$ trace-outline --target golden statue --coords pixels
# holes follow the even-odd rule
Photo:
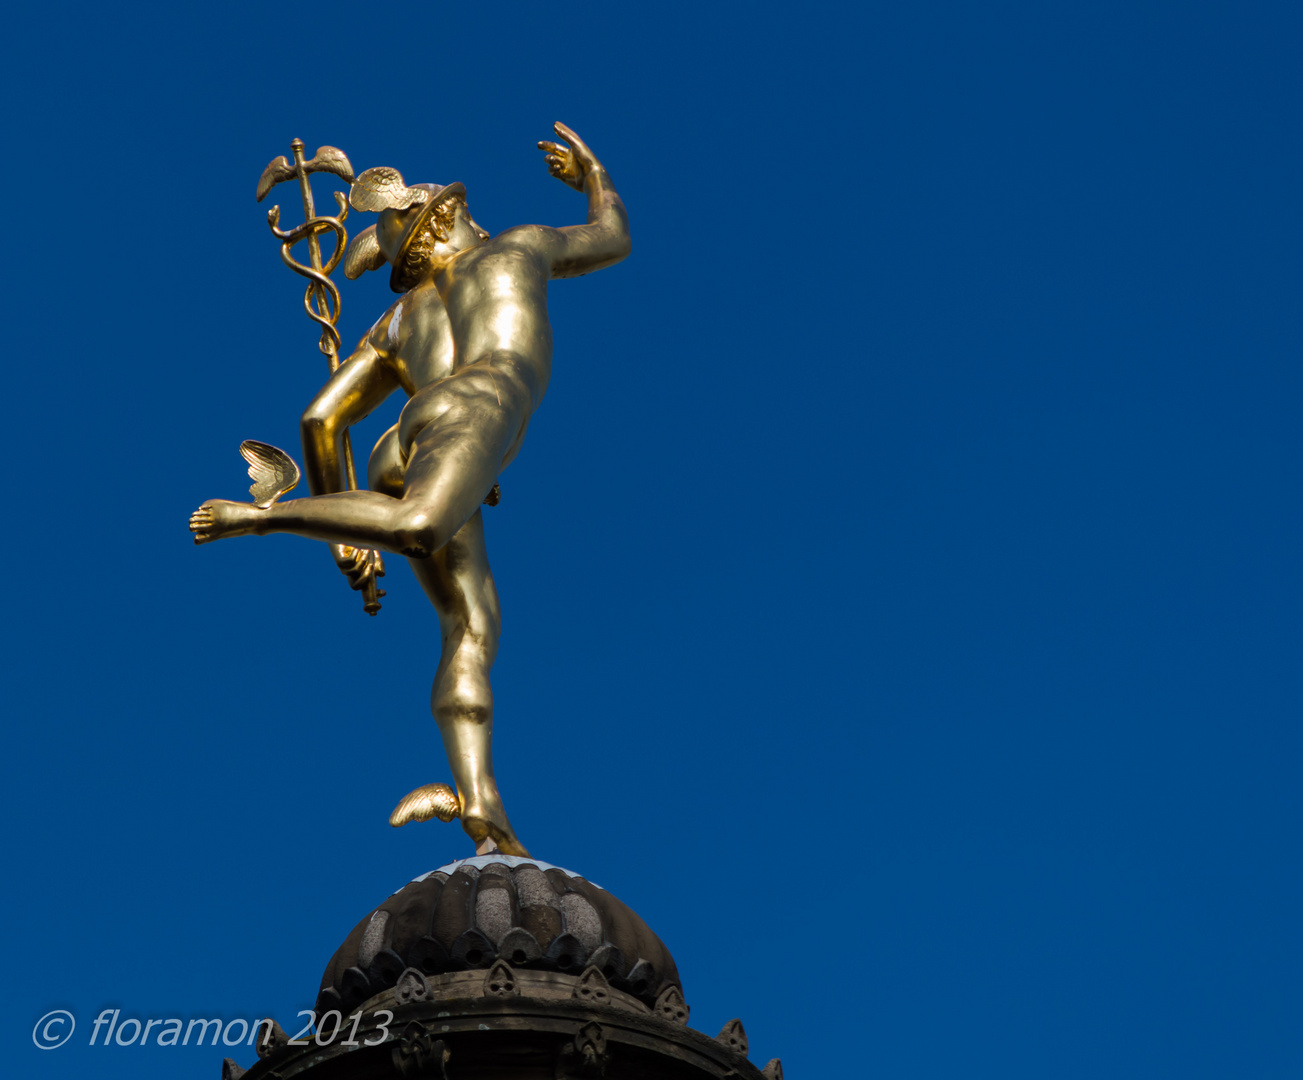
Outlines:
[[[491,237],[471,218],[463,185],[407,184],[394,168],[370,168],[351,183],[348,202],[355,211],[379,211],[379,220],[351,241],[344,259],[347,278],[389,264],[391,288],[402,295],[341,364],[302,414],[301,435],[310,497],[276,502],[299,478],[289,456],[262,443],[244,443],[256,502],[207,501],[189,519],[196,544],[238,536],[291,533],[328,542],[339,568],[378,610],[376,578],[384,573],[377,550],[405,555],[439,616],[442,647],[431,702],[457,789],[431,784],[409,794],[395,810],[390,822],[458,817],[480,851],[527,855],[507,817],[491,769],[492,696],[489,677],[501,628],[499,604],[485,549],[481,502],[496,502],[498,476],[520,450],[528,423],[549,385],[552,345],[546,302],[548,279],[578,276],[615,264],[631,251],[627,215],[605,169],[576,133],[558,122],[554,130],[567,145],[540,141],[551,174],[588,196],[587,224],[555,228],[525,224]],[[323,329],[321,351],[327,352],[339,299],[328,279],[340,251],[323,266],[316,236],[333,230],[342,245],[343,197],[338,218],[314,218],[306,179],[311,164],[351,181],[351,171],[323,149],[307,163],[296,140],[294,166],[282,158],[272,162],[259,185],[259,199],[278,181],[298,176],[309,221],[288,233],[276,229],[276,210],[269,217],[287,262],[311,279],[304,305]],[[366,416],[397,388],[409,395],[398,422],[382,436],[369,459],[366,490],[353,490],[346,428]],[[287,247],[306,236],[313,255],[312,271],[293,262]]]

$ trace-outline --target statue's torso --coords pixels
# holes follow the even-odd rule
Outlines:
[[[547,269],[539,255],[511,239],[519,230],[511,230],[458,256],[435,280],[445,304],[455,345],[455,368],[474,363],[490,354],[511,353],[529,365],[538,367],[545,380],[551,359],[552,335],[547,313]]]
[[[370,339],[380,356],[393,371],[410,399],[398,424],[400,444],[406,449],[420,429],[442,410],[435,384],[467,366],[491,357],[499,378],[517,378],[536,408],[549,382],[552,340],[546,305],[547,266],[527,245],[512,241],[512,231],[460,254],[433,282],[421,284],[406,293],[375,326]],[[530,416],[522,415],[519,433],[503,464],[514,456]]]
[[[424,283],[405,294],[376,326],[374,335],[381,338],[378,350],[396,375],[403,389],[409,397],[424,387],[450,375],[454,369],[455,348],[448,312],[433,283]]]

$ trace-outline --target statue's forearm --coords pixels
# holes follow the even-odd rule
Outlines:
[[[614,187],[609,174],[598,162],[590,171],[585,179],[584,189],[588,200],[588,224],[600,227],[614,236],[628,237],[628,218],[624,205]]]
[[[565,242],[553,255],[551,271],[553,277],[568,277],[588,273],[615,264],[629,255],[631,247],[627,212],[606,171],[596,164],[585,177],[584,188],[589,207],[586,225],[566,227],[560,230]]]

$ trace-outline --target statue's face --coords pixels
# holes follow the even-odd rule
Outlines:
[[[476,233],[481,241],[486,241],[490,239],[490,234],[475,222],[466,206],[463,203],[459,211],[464,214],[467,222]]]
[[[455,206],[455,214],[447,243],[451,247],[458,251],[474,246],[489,239],[489,234],[474,221],[465,202],[458,200]]]

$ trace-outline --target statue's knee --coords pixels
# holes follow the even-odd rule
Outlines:
[[[439,723],[486,724],[492,721],[493,701],[486,668],[477,669],[454,664],[444,671],[433,687],[431,702],[432,711]]]
[[[421,508],[405,507],[400,510],[394,530],[396,545],[405,556],[419,559],[428,558],[442,547],[448,538],[443,532],[435,515]]]
[[[490,723],[492,718],[492,703],[450,697],[432,701],[432,711],[437,722],[441,725],[465,725],[470,724],[481,725]]]

